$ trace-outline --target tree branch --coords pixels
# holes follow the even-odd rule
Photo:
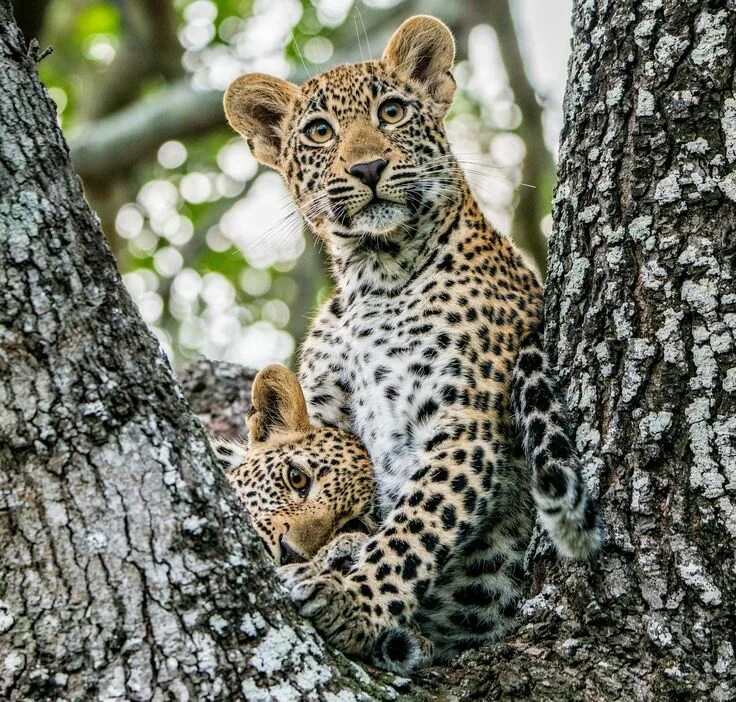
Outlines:
[[[500,53],[515,100],[522,114],[522,121],[517,131],[524,143],[526,151],[521,170],[521,182],[532,187],[521,187],[512,222],[512,236],[515,242],[530,258],[536,265],[544,280],[547,269],[547,240],[541,228],[542,218],[550,212],[552,189],[555,177],[555,162],[545,144],[542,120],[543,112],[526,72],[508,0],[496,0],[485,13],[488,21],[496,32]]]
[[[160,146],[164,141],[198,135],[226,122],[222,106],[222,94],[218,91],[197,92],[186,81],[180,81],[148,99],[144,99],[109,116],[82,127],[70,136],[73,163],[78,174],[84,179],[103,179],[126,173],[135,164]]]

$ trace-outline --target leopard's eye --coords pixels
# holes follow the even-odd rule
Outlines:
[[[404,117],[406,113],[406,108],[402,102],[396,99],[389,99],[381,104],[378,111],[378,116],[381,121],[387,124],[395,124],[401,121]]]
[[[311,478],[304,472],[295,466],[291,465],[288,469],[287,474],[287,480],[291,488],[298,492],[301,496],[305,496],[311,485]]]
[[[324,144],[331,140],[334,135],[334,131],[331,125],[324,119],[316,119],[305,126],[304,133],[307,138],[316,144]]]

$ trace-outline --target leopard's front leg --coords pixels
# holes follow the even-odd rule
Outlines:
[[[434,593],[445,564],[459,543],[472,540],[474,529],[488,512],[494,471],[499,469],[498,458],[487,444],[466,442],[445,447],[424,456],[423,464],[408,482],[401,498],[377,534],[367,540],[355,566],[345,574],[334,569],[309,566],[289,566],[282,570],[293,600],[298,604],[303,615],[310,618],[328,641],[350,654],[369,659],[378,644],[386,650],[385,631],[415,631],[414,614]],[[402,649],[400,638],[391,641],[395,658],[407,661],[394,668],[410,668],[414,652]]]

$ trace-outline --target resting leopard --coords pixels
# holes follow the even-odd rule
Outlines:
[[[443,121],[454,94],[454,41],[447,27],[434,18],[421,16],[406,21],[394,34],[380,60],[339,66],[300,85],[256,73],[237,78],[226,91],[225,110],[231,125],[246,138],[255,157],[280,172],[305,219],[329,252],[336,291],[319,312],[301,352],[299,375],[312,424],[353,432],[367,449],[375,472],[381,523],[377,533],[365,541],[355,564],[346,573],[315,562],[283,566],[293,599],[329,641],[350,653],[367,658],[386,647],[401,660],[400,646],[385,633],[418,625],[434,646],[435,660],[446,660],[462,650],[502,636],[508,630],[523,584],[523,559],[532,529],[533,503],[560,553],[586,558],[601,543],[598,512],[585,487],[549,363],[541,350],[542,288],[513,245],[484,218],[449,147]]]
[[[313,426],[310,422],[304,397],[297,377],[283,366],[271,365],[257,373],[252,389],[252,406],[247,418],[249,434],[247,443],[211,438],[212,448],[229,481],[249,514],[256,532],[277,566],[314,559],[323,547],[330,543],[331,548],[324,551],[320,559],[330,559],[334,567],[339,556],[343,564],[365,534],[375,532],[378,520],[374,475],[369,457],[363,445],[352,435],[340,429]]]
[[[340,429],[314,426],[310,422],[304,397],[298,378],[284,366],[272,365],[260,371],[254,379],[251,393],[252,405],[247,417],[248,442],[210,437],[211,446],[222,469],[250,516],[253,527],[276,564],[281,565],[311,561],[313,567],[347,572],[353,566],[368,535],[375,533],[378,521],[375,478],[367,451],[354,436]],[[377,648],[371,660],[374,664],[400,671],[431,661],[432,646],[415,625],[384,632],[383,639],[394,643],[384,655]],[[400,660],[396,656],[397,642],[400,646]]]

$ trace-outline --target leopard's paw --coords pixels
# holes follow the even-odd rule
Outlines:
[[[316,575],[309,573],[309,563],[280,567],[280,574],[301,614],[311,620],[315,627],[327,641],[346,653],[368,659],[379,632],[393,625],[390,616],[377,616],[370,589],[347,578],[337,571],[323,571]]]
[[[302,563],[285,565],[277,567],[277,573],[280,579],[290,594],[299,584],[312,578],[319,574],[323,569],[314,561],[310,561]]]
[[[350,533],[339,534],[330,542],[321,548],[313,559],[314,563],[326,570],[335,570],[345,575],[356,563],[363,546],[369,538],[365,533]]]
[[[306,563],[281,566],[278,570],[279,575],[286,587],[292,600],[297,606],[303,616],[312,618],[323,609],[327,609],[326,614],[329,618],[330,602],[344,599],[346,593],[341,585],[341,580],[337,574],[333,574],[315,561]]]

